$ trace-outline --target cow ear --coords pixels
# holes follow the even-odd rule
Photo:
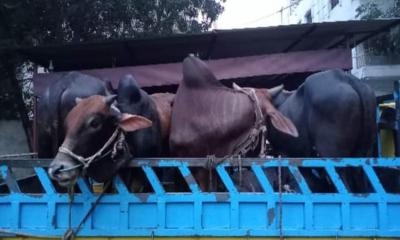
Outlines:
[[[78,104],[82,101],[82,98],[78,97],[75,98],[75,103]]]
[[[297,128],[295,126],[291,120],[286,117],[281,113],[280,112],[276,112],[273,116],[270,116],[272,124],[276,129],[284,133],[296,138],[299,136]]]
[[[134,115],[123,113],[120,118],[119,123],[119,125],[124,131],[129,132],[135,131],[141,129],[147,128],[152,126],[152,121],[144,117],[136,115]]]
[[[267,114],[270,119],[273,126],[275,128],[280,131],[293,137],[297,137],[299,136],[298,131],[296,127],[291,120],[286,117],[270,103],[268,104],[267,105]]]

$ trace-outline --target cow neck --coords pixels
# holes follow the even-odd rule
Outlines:
[[[263,157],[266,153],[265,141],[265,137],[267,129],[264,120],[264,116],[262,112],[258,97],[257,96],[254,89],[250,88],[238,88],[237,90],[245,94],[249,97],[252,102],[254,107],[255,117],[256,117],[255,122],[246,139],[242,142],[235,146],[232,156],[243,156],[251,150],[255,149],[259,141],[259,137],[261,134],[261,146],[259,156]]]

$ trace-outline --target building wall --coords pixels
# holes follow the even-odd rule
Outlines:
[[[27,153],[29,153],[29,148],[28,143],[24,129],[20,120],[0,120],[0,155]],[[19,179],[33,174],[33,169],[27,168],[17,168],[13,170],[15,176]],[[1,184],[1,177],[0,182]]]
[[[344,21],[357,19],[356,14],[356,10],[361,4],[366,3],[372,1],[376,2],[382,9],[386,9],[393,5],[394,0],[338,0],[338,4],[331,9],[331,0],[300,0],[298,5],[288,9],[288,13],[284,15],[285,17],[284,23],[289,24],[306,23],[305,16],[310,9],[313,21],[314,22]],[[293,4],[294,0],[287,0],[287,4],[289,5]]]
[[[27,141],[25,132],[22,125],[21,121],[17,120],[0,120],[0,155],[6,154],[27,153],[29,152],[29,149]]]
[[[359,5],[360,0],[339,0],[338,4],[333,8],[331,8],[330,0],[302,0],[297,7],[293,8],[291,12],[290,17],[288,20],[289,24],[306,23],[305,15],[309,11],[311,11],[312,21],[315,22],[340,21],[350,20],[355,18],[355,10]]]
[[[306,13],[311,10],[312,22],[324,22],[337,21],[358,20],[356,9],[362,4],[373,1],[384,11],[393,6],[394,2],[393,0],[338,0],[338,4],[332,8],[331,5],[331,0],[300,0],[297,6],[287,9],[287,13],[285,15],[284,24],[291,24],[306,23]],[[377,95],[386,94],[392,92],[393,86],[393,79],[400,79],[400,56],[375,56],[365,50],[362,44],[361,44],[353,49],[352,48],[353,68],[352,73],[359,78],[364,80],[375,88]],[[288,6],[297,0],[287,0]]]

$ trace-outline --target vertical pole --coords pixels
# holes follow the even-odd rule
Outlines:
[[[381,156],[382,158],[382,149],[381,134],[381,130],[379,126],[379,122],[381,117],[381,111],[378,103],[376,107],[376,123],[378,127],[377,129],[376,140],[376,152],[377,150],[376,157],[380,158]]]
[[[395,155],[396,157],[400,156],[400,97],[399,99],[400,91],[400,80],[396,80],[394,84],[394,97],[396,109],[395,128],[395,135],[394,139],[395,147]]]
[[[37,110],[38,98],[35,94],[33,97],[34,101],[33,102],[33,123],[32,134],[33,148],[32,148],[34,152],[38,153],[38,149],[39,149],[38,143],[37,120]]]

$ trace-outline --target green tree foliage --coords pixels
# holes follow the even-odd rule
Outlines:
[[[363,20],[373,19],[388,18],[400,18],[400,0],[379,0],[377,1],[369,1],[361,5],[356,10],[357,14],[356,16]],[[399,27],[395,27],[389,32],[381,35],[377,37],[366,42],[364,45],[369,51],[376,55],[400,55],[400,31]],[[384,4],[390,4],[388,8],[385,8]]]
[[[17,117],[18,110],[15,103],[22,102],[15,98],[23,96],[26,104],[31,98],[31,93],[27,89],[31,82],[20,81],[19,90],[10,82],[16,80],[11,75],[25,71],[33,66],[27,64],[23,56],[14,56],[11,51],[5,55],[6,50],[16,47],[22,47],[105,40],[110,39],[136,38],[159,35],[163,36],[175,33],[189,33],[207,31],[223,10],[221,3],[226,0],[21,0],[17,1],[11,0],[0,0],[0,81],[3,87],[0,93],[0,119]],[[22,94],[15,93],[22,90]],[[14,65],[13,69],[9,68]]]
[[[70,42],[77,42],[110,39],[116,39],[157,35],[168,35],[174,33],[186,33],[206,31],[222,12],[223,8],[219,0],[91,0],[31,0],[13,1],[0,2],[0,23],[9,37],[19,45],[37,45]]]

